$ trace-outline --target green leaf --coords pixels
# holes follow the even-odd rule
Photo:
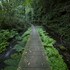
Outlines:
[[[14,49],[18,52],[20,52],[25,48],[21,47],[23,46],[17,45],[12,49]]]

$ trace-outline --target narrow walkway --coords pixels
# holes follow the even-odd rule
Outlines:
[[[51,70],[46,57],[44,51],[44,46],[43,48],[42,43],[37,31],[36,32],[36,28],[33,26],[32,25],[32,30],[29,41],[27,43],[24,51],[22,55],[22,57],[20,61],[19,66],[17,70]]]

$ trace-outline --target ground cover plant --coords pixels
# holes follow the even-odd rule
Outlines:
[[[18,34],[17,31],[12,30],[8,31],[10,30],[1,30],[0,33],[0,54],[4,52],[7,48],[9,44],[8,40],[11,38],[15,37],[14,36]]]
[[[41,37],[43,45],[44,45],[46,55],[48,56],[49,62],[52,70],[68,70],[67,67],[67,66],[64,61],[62,57],[62,54],[61,56],[56,48],[54,48],[54,44],[56,41],[48,36],[48,32],[47,34],[42,28],[39,28],[38,31]]]
[[[24,34],[23,33],[21,37],[19,37],[15,38],[19,41],[18,42],[14,47],[15,48],[13,48],[16,52],[10,56],[11,57],[3,62],[7,65],[6,66],[4,69],[1,70],[17,70],[18,66],[20,60],[25,47],[27,41],[29,37],[31,30],[32,29],[28,29]]]

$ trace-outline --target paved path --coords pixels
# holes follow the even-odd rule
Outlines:
[[[37,31],[36,30],[36,29],[33,25],[32,27],[32,31],[30,37],[30,38],[27,43],[24,51],[22,55],[22,58],[21,59],[17,70],[51,70],[49,65],[48,62],[48,61],[45,55],[44,50],[44,46],[43,48],[42,43]]]

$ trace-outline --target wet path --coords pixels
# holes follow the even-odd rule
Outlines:
[[[36,27],[32,26],[32,31],[30,37],[30,38],[27,43],[24,51],[22,55],[22,58],[21,59],[17,70],[51,70],[46,56],[45,55],[45,51],[43,46],[39,35],[37,31],[36,32]]]

